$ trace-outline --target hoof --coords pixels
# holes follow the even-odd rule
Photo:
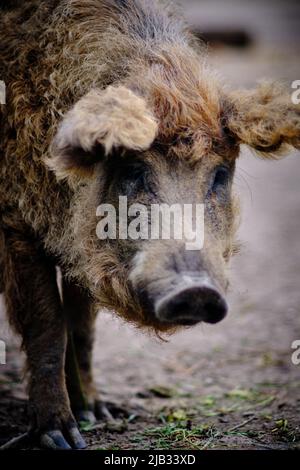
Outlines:
[[[76,423],[72,420],[72,422],[62,426],[61,429],[51,429],[45,432],[40,435],[40,443],[43,448],[55,450],[68,450],[75,449],[79,450],[84,449],[88,446],[85,441],[81,435]]]

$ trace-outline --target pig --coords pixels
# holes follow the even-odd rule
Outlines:
[[[256,89],[229,91],[207,64],[206,50],[195,39],[182,22],[162,5],[149,0],[30,0],[26,2],[12,2],[1,8],[0,31],[0,79],[6,83],[7,99],[0,109],[0,161],[1,173],[0,196],[0,282],[10,323],[20,336],[27,357],[30,433],[44,446],[54,449],[84,448],[86,444],[78,429],[76,418],[94,419],[93,412],[103,413],[104,407],[94,386],[91,366],[94,323],[98,309],[108,308],[125,320],[143,329],[166,334],[202,322],[215,323],[223,319],[227,313],[228,263],[236,248],[235,235],[239,217],[239,204],[232,187],[236,161],[242,144],[247,145],[263,158],[271,159],[281,155],[291,147],[300,148],[299,106],[294,105],[282,85],[263,81]],[[97,207],[105,203],[117,207],[120,196],[126,196],[129,204],[204,204],[204,243],[201,250],[186,250],[185,239],[99,239],[96,233]],[[72,360],[79,370],[82,395],[76,381],[72,381]],[[57,267],[61,273],[61,285],[57,279]]]

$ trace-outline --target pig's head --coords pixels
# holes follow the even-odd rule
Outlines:
[[[52,143],[50,164],[59,177],[67,177],[74,190],[72,233],[74,240],[69,239],[78,270],[84,274],[88,286],[100,303],[113,309],[126,319],[142,326],[150,326],[162,331],[170,330],[181,325],[192,325],[201,321],[215,323],[225,317],[228,308],[225,297],[228,282],[226,270],[227,263],[235,248],[234,239],[238,216],[238,205],[232,193],[233,177],[240,144],[247,144],[265,157],[270,157],[282,150],[283,144],[289,144],[299,148],[300,140],[299,110],[292,104],[281,88],[272,84],[263,84],[257,90],[227,93],[212,82],[192,80],[189,74],[177,85],[156,71],[143,90],[129,85],[111,86],[104,90],[91,90],[65,116]],[[204,243],[202,247],[190,247],[187,232],[180,238],[151,239],[151,206],[164,204],[168,206],[190,204],[194,208],[204,203]],[[119,236],[120,215],[118,211],[120,196],[127,197],[128,209],[135,203],[144,206],[133,206],[132,216],[143,215],[149,229],[143,239]],[[96,208],[102,204],[109,204],[116,208],[116,238],[99,239],[95,231],[101,218],[96,216]],[[192,228],[198,228],[193,209]]]

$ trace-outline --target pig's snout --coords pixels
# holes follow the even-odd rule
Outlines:
[[[219,291],[212,283],[206,282],[205,284],[200,283],[188,286],[183,286],[179,288],[160,299],[155,304],[155,313],[158,319],[163,322],[169,322],[184,325],[193,325],[201,321],[208,323],[216,323],[222,320],[226,315],[228,308],[227,304],[223,296]]]

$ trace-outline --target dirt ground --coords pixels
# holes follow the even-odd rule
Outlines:
[[[108,313],[101,312],[98,319],[94,366],[97,385],[103,399],[112,402],[125,409],[114,422],[97,423],[96,427],[83,426],[83,433],[92,449],[281,449],[300,448],[300,366],[293,365],[291,343],[300,338],[300,237],[300,173],[299,154],[295,153],[280,162],[263,162],[243,149],[238,166],[235,185],[242,202],[242,219],[239,236],[243,246],[231,265],[230,315],[218,325],[201,325],[177,334],[164,342],[136,331]],[[231,86],[253,85],[256,80],[264,76],[292,81],[300,78],[299,53],[295,44],[282,43],[280,47],[266,41],[265,47],[254,45],[249,50],[217,49],[210,57]],[[7,366],[0,365],[0,444],[26,430],[26,396],[22,376],[23,357],[18,351],[18,341],[10,332],[3,319],[4,309],[2,305],[0,338],[7,342]]]

